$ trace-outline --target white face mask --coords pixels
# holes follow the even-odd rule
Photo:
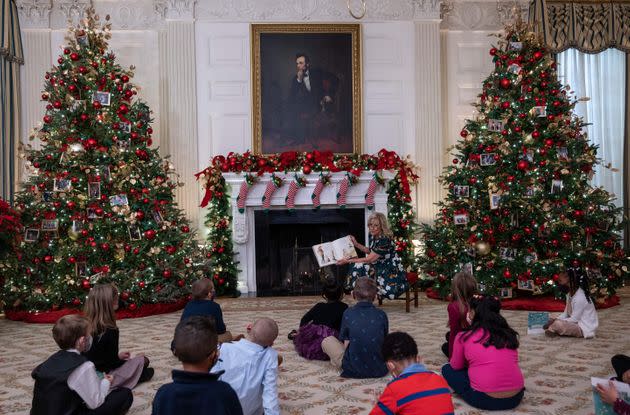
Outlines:
[[[93,343],[93,337],[90,335],[89,335],[85,337],[84,345],[84,349],[83,352],[86,352],[90,350]]]

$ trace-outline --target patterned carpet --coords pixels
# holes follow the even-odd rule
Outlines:
[[[610,358],[613,354],[630,352],[630,286],[621,291],[621,306],[599,311],[600,327],[597,339],[586,340],[526,335],[527,311],[505,311],[504,315],[515,329],[521,333],[520,361],[525,376],[527,389],[523,403],[511,413],[552,414],[593,414],[589,377],[593,375],[602,377],[612,373]],[[271,298],[220,299],[228,329],[235,334],[242,332],[249,321],[259,316],[267,316],[277,320],[280,327],[280,336],[275,346],[284,357],[279,376],[279,389],[282,413],[294,415],[303,414],[367,414],[389,378],[370,380],[344,380],[325,362],[306,361],[296,354],[286,336],[297,324],[302,314],[319,299],[312,297]],[[0,338],[2,342],[2,353],[0,357],[0,414],[28,414],[32,397],[33,382],[30,376],[31,370],[55,350],[50,325],[32,325],[0,319]],[[138,386],[134,392],[134,404],[129,414],[150,414],[153,396],[160,385],[169,381],[171,368],[178,366],[178,361],[170,354],[169,345],[174,328],[180,317],[179,313],[120,321],[121,347],[132,352],[146,352],[156,370],[156,375],[151,382]],[[439,348],[446,330],[446,303],[422,298],[420,307],[408,314],[404,312],[404,303],[397,301],[386,302],[383,307],[390,319],[390,330],[408,331],[417,341],[425,362],[430,369],[438,370],[446,361]],[[471,408],[455,397],[456,414],[478,414],[483,412]]]

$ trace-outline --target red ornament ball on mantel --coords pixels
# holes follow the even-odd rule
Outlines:
[[[306,164],[303,167],[303,173],[306,174],[310,174],[312,170],[310,165]]]

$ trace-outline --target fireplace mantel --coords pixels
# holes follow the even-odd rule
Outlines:
[[[245,174],[233,173],[223,173],[224,178],[231,188],[231,196],[234,251],[237,255],[236,259],[239,263],[238,289],[244,295],[255,295],[256,291],[255,259],[255,234],[254,211],[262,209],[262,198],[267,184],[271,179],[271,174],[267,173],[259,177],[249,190],[246,201],[246,208],[243,213],[239,213],[236,202],[240,187],[245,178]],[[364,171],[358,178],[357,182],[347,190],[346,207],[358,208],[363,207],[365,211],[365,225],[367,229],[367,218],[374,211],[387,214],[387,197],[386,190],[387,182],[395,176],[393,172],[384,171],[380,172],[385,182],[385,186],[378,186],[374,198],[375,205],[373,210],[368,210],[365,206],[365,196],[369,183],[373,177],[374,171]],[[340,183],[346,176],[346,172],[330,173],[331,179],[329,185],[324,187],[320,196],[321,205],[320,209],[338,209],[336,196]],[[319,173],[301,175],[306,181],[306,186],[298,189],[295,199],[295,209],[312,209],[311,195],[320,177]],[[282,186],[274,192],[272,196],[270,209],[282,210],[286,208],[285,201],[290,183],[295,177],[295,173],[274,173],[278,177],[284,179]]]

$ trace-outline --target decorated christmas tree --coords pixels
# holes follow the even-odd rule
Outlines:
[[[15,206],[22,216],[24,231],[15,260],[3,271],[5,307],[12,310],[42,311],[81,306],[90,287],[100,281],[112,281],[118,286],[124,306],[132,311],[144,304],[173,302],[188,295],[192,280],[202,275],[204,262],[187,221],[174,202],[174,190],[178,184],[173,165],[152,148],[151,111],[145,103],[135,98],[138,88],[132,83],[133,67],[128,70],[122,69],[108,48],[107,41],[111,36],[109,22],[99,26],[99,18],[90,11],[78,27],[71,27],[66,38],[67,43],[55,67],[45,74],[45,90],[41,97],[47,104],[42,126],[33,132],[33,138],[41,141],[41,150],[26,149],[25,155],[30,177],[17,195]]]
[[[540,39],[519,18],[507,28],[490,51],[495,69],[483,83],[483,89],[475,106],[477,114],[467,122],[461,132],[461,139],[454,147],[455,157],[439,179],[448,188],[448,195],[439,205],[439,216],[432,225],[425,225],[422,230],[425,248],[417,262],[427,276],[434,280],[434,287],[443,297],[449,293],[452,275],[461,270],[472,272],[482,291],[507,297],[553,291],[558,273],[568,267],[580,267],[586,270],[597,293],[612,295],[627,274],[628,259],[619,239],[621,212],[614,204],[612,195],[590,184],[594,165],[601,162],[596,156],[597,146],[590,143],[583,129],[584,123],[571,112],[578,101],[557,79],[556,64]]]

